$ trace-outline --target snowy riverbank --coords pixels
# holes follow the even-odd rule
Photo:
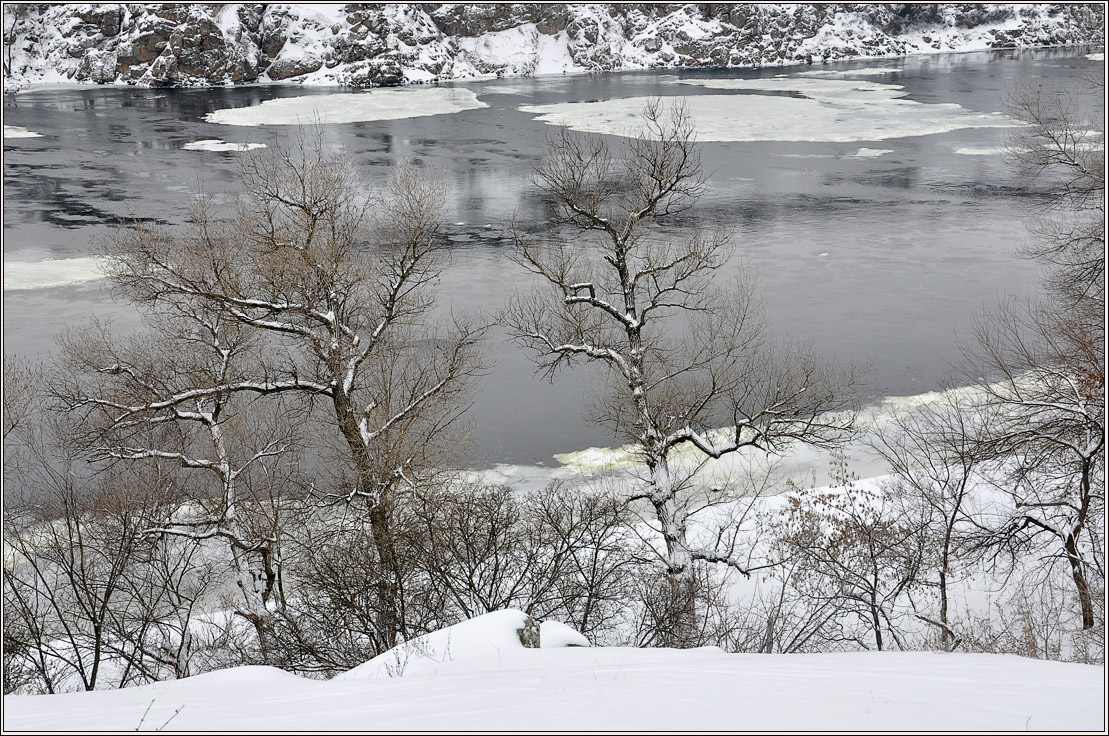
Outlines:
[[[904,5],[724,4],[714,6],[629,4],[499,4],[270,5],[245,3],[214,5],[190,4],[5,6],[5,28],[10,40],[3,90],[10,93],[31,84],[84,82],[170,86],[197,86],[283,81],[314,85],[394,85],[473,78],[692,67],[757,67],[980,50],[1105,43],[1101,4],[908,4]]]

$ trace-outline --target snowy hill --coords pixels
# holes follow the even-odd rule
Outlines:
[[[586,4],[383,4],[294,5],[290,4],[8,4],[4,6],[4,90],[10,93],[30,83],[87,82],[168,85],[207,85],[290,80],[309,84],[388,85],[493,75],[521,75],[659,68],[767,66],[923,53],[1104,42],[1102,4],[837,4],[815,5],[731,4],[686,5]]]
[[[420,667],[385,674],[362,666],[329,682],[307,680],[269,667],[243,667],[135,688],[48,696],[6,696],[4,703],[4,728],[12,730],[358,730],[796,730],[1103,730],[1103,668],[996,655],[920,653],[864,653],[785,655],[726,654],[719,649],[523,648],[514,630],[527,618],[518,611],[499,611],[431,635],[433,645],[451,641],[451,659],[434,668]],[[562,644],[573,642],[562,627],[551,630]]]

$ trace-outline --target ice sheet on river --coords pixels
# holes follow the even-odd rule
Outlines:
[[[763,495],[768,489],[756,487],[763,483],[784,489],[787,478],[801,487],[816,487],[833,483],[830,464],[833,456],[829,451],[795,443],[774,454],[752,448],[715,460],[706,460],[701,453],[688,445],[672,453],[670,459],[672,468],[678,475],[698,468],[696,481],[691,484],[706,493],[722,488],[736,495]],[[555,464],[550,466],[498,464],[487,470],[475,470],[465,475],[468,480],[510,485],[520,490],[537,491],[552,483],[585,483],[594,489],[619,491],[646,473],[637,445],[625,445],[620,447],[593,447],[554,455]],[[889,472],[888,464],[870,444],[874,432],[925,406],[939,404],[960,397],[964,400],[974,400],[982,390],[976,387],[960,387],[909,396],[890,396],[862,409],[856,417],[856,426],[862,433],[842,447],[854,470],[861,478],[876,478]],[[728,436],[724,429],[709,433],[712,439],[724,440]]]
[[[7,291],[50,288],[85,283],[101,279],[105,276],[99,267],[99,260],[91,256],[65,259],[46,259],[39,261],[5,261],[3,265],[3,290]]]
[[[374,89],[370,91],[301,96],[268,100],[250,107],[220,109],[206,115],[205,120],[211,123],[245,126],[310,124],[316,121],[326,124],[389,120],[454,113],[486,107],[471,90],[462,88],[420,87],[404,88]]]
[[[201,151],[232,152],[243,152],[266,147],[265,143],[235,143],[224,141],[220,139],[207,139],[188,143],[182,146],[182,150]]]
[[[41,134],[31,131],[23,127],[3,125],[3,139],[9,139],[32,138],[38,138],[43,137]]]
[[[677,97],[684,103],[696,122],[698,140],[744,142],[769,141],[848,142],[875,141],[950,132],[966,128],[989,128],[1012,127],[1014,121],[999,113],[976,113],[953,103],[924,103],[903,99],[908,94],[902,86],[869,81],[789,76],[764,79],[687,79],[678,83],[739,94],[714,94]],[[593,102],[520,106],[521,111],[538,114],[539,120],[552,124],[564,124],[576,130],[615,135],[629,135],[638,129],[639,117],[648,97],[633,97]]]

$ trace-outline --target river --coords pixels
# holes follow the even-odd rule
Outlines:
[[[754,268],[772,329],[782,337],[811,342],[819,352],[870,366],[863,402],[935,390],[958,358],[957,337],[979,313],[1002,296],[1032,290],[1039,279],[1038,267],[1015,254],[1026,238],[1028,191],[1000,154],[1008,131],[1002,113],[1006,91],[1021,81],[1067,82],[1102,68],[1081,49],[1046,49],[887,59],[823,66],[752,70],[643,72],[456,82],[451,87],[471,91],[484,106],[443,114],[327,125],[328,142],[347,146],[369,182],[380,181],[387,166],[407,158],[442,175],[453,190],[452,206],[443,230],[455,254],[439,291],[442,303],[460,311],[497,310],[523,274],[507,257],[506,219],[542,222],[546,209],[530,181],[551,127],[537,117],[539,108],[562,113],[574,102],[586,128],[630,98],[650,95],[701,98],[691,109],[705,111],[699,127],[710,187],[698,210],[701,221],[733,229],[738,257],[729,268]],[[114,302],[85,260],[95,238],[120,216],[180,223],[201,188],[226,203],[235,192],[238,151],[188,150],[186,144],[216,139],[238,144],[265,143],[289,130],[276,124],[247,127],[209,123],[203,117],[216,110],[256,106],[269,99],[366,92],[274,85],[216,89],[46,88],[4,97],[4,351],[44,356],[61,329],[78,326],[92,314],[111,316],[125,331],[139,324],[134,308]],[[476,465],[550,463],[554,453],[619,443],[605,430],[583,420],[586,371],[563,374],[551,384],[536,376],[527,355],[495,333],[490,346],[496,363],[483,379],[469,415],[477,440]],[[749,120],[728,112],[742,97]],[[19,127],[40,137],[15,137]]]

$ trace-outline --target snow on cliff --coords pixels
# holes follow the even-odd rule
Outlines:
[[[93,82],[151,85],[205,85],[288,80],[308,84],[391,85],[492,75],[523,75],[658,68],[768,66],[859,58],[1014,47],[1104,43],[1102,4],[726,4],[698,5],[572,4],[381,4],[8,4],[4,4],[4,88],[7,93],[32,83]]]

